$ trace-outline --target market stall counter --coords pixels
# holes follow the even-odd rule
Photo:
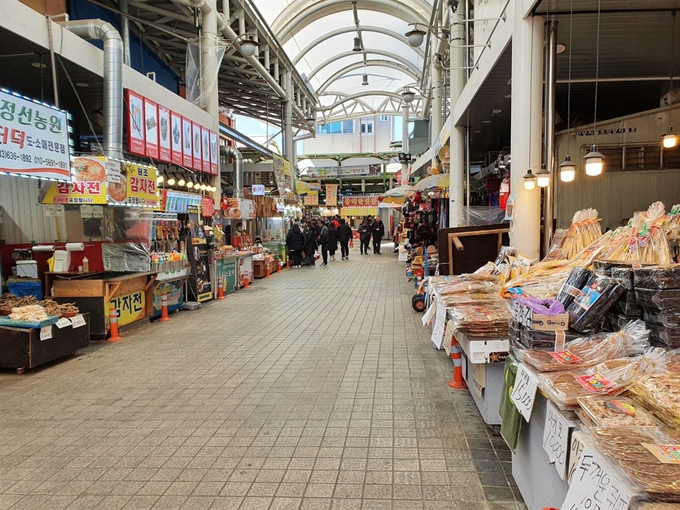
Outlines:
[[[7,368],[16,369],[18,374],[23,374],[26,370],[74,353],[79,350],[89,345],[90,333],[90,317],[88,313],[76,315],[70,319],[62,318],[55,324],[50,324],[37,328],[32,328],[0,326],[0,368]]]
[[[156,272],[131,273],[65,273],[45,272],[46,295],[52,295],[57,303],[72,302],[82,311],[90,314],[92,338],[105,339],[109,330],[109,315],[111,307],[118,309],[118,324],[121,328],[143,320],[148,320],[153,314],[153,284],[156,278]]]

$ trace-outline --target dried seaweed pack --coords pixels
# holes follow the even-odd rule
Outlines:
[[[582,333],[586,332],[593,328],[604,314],[619,300],[625,289],[610,278],[594,275],[589,278],[589,279],[578,295],[567,309],[569,315],[571,328]]]
[[[580,291],[590,278],[593,275],[591,271],[584,267],[575,267],[571,272],[557,294],[557,300],[559,301],[567,308],[578,295]]]

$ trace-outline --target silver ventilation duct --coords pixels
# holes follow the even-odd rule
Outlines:
[[[238,148],[227,146],[224,151],[226,155],[234,158],[234,189],[233,193],[235,198],[243,198],[243,184],[244,180],[243,167],[243,157]]]
[[[109,157],[123,159],[123,118],[124,114],[123,103],[122,65],[123,61],[123,42],[119,33],[112,24],[99,19],[60,22],[61,26],[83,39],[97,39],[102,40],[104,47],[104,65],[103,74],[104,90],[103,107],[104,129],[103,137],[105,155]]]

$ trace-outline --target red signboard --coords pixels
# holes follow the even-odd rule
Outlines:
[[[364,207],[377,208],[379,204],[377,196],[353,196],[349,197],[342,197],[342,207]]]
[[[210,135],[208,130],[202,127],[201,128],[201,138],[202,142],[201,147],[201,151],[202,167],[204,172],[208,173],[212,173],[210,163]]]
[[[202,217],[212,217],[214,212],[214,203],[212,197],[202,197],[201,205]]]
[[[142,97],[126,88],[126,117],[128,140],[128,152],[142,156],[146,155],[145,147],[144,108]]]
[[[192,123],[192,131],[193,135],[192,137],[193,159],[193,168],[199,171],[203,171],[202,157],[201,150],[201,128],[199,124]]]
[[[211,173],[214,175],[219,175],[219,150],[218,137],[217,133],[210,131],[210,163]]]
[[[158,104],[146,98],[144,98],[144,122],[145,136],[146,156],[157,160],[159,156],[158,133]]]
[[[171,127],[170,110],[164,106],[158,105],[159,139],[159,158],[161,161],[170,162],[172,161],[171,152],[171,136],[172,138]]]
[[[192,148],[192,122],[186,118],[182,118],[182,142],[183,166],[190,168],[194,167],[193,166],[193,161],[192,157],[193,153]]]
[[[174,112],[170,112],[171,124],[171,162],[179,165],[183,165],[182,148],[182,117]]]

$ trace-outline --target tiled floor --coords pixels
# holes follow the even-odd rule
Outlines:
[[[153,323],[126,333],[121,344],[95,343],[75,357],[20,376],[0,371],[0,509],[194,509],[520,509],[510,475],[509,453],[501,440],[488,434],[467,391],[452,393],[446,385],[453,367],[443,352],[433,351],[419,315],[411,310],[412,287],[407,283],[403,268],[385,245],[384,256],[362,256],[354,249],[349,260],[331,262],[329,266],[285,271],[198,311],[177,313],[168,324]]]

